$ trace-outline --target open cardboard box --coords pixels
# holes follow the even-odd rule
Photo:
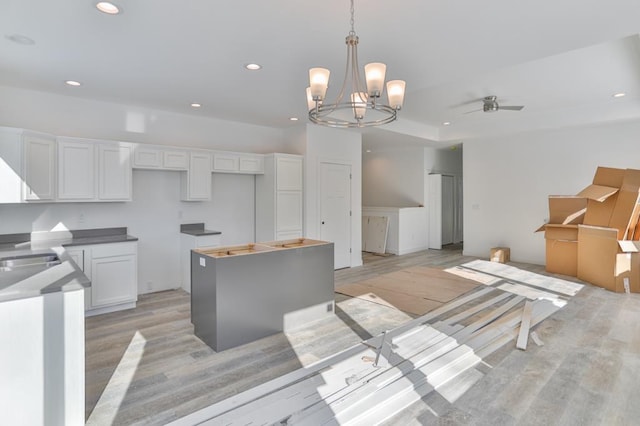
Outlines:
[[[586,225],[578,225],[578,272],[577,277],[582,280],[615,292],[626,292],[628,286],[628,291],[640,294],[640,242],[625,240],[618,240],[618,230],[613,228],[598,227]]]
[[[547,272],[556,273],[571,276],[577,276],[577,247],[578,231],[577,226],[583,222],[587,206],[588,199],[580,196],[549,196],[549,223],[543,225],[535,231],[545,231],[546,249],[546,257],[545,268]]]

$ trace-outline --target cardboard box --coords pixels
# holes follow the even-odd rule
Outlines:
[[[617,201],[618,192],[622,186],[625,173],[625,169],[621,169],[602,167],[598,167],[594,176],[593,183],[578,193],[577,195],[588,199],[586,212],[583,223],[588,225],[608,227]]]
[[[629,228],[636,225],[638,216],[635,214],[635,219],[636,223],[632,223],[634,219],[634,215],[640,194],[640,170],[626,169],[624,175],[622,185],[617,195],[616,201],[608,226],[610,228],[617,229],[618,233],[617,237],[619,240],[626,239],[629,233]]]
[[[504,263],[508,263],[510,260],[510,248],[504,247],[494,247],[496,248],[491,248],[490,253],[490,261],[495,262]]]
[[[578,225],[578,263],[577,278],[615,292],[625,292],[627,286],[630,292],[640,293],[640,242],[618,240],[618,230],[613,228],[598,227],[585,225]]]
[[[561,196],[553,195],[548,197],[549,209],[549,219],[548,224],[582,224],[585,216],[587,205],[587,198],[576,196]],[[546,224],[535,230],[537,232],[545,230]]]
[[[578,225],[548,224],[545,227],[546,254],[545,269],[547,272],[560,274],[574,277],[577,276],[578,260]]]

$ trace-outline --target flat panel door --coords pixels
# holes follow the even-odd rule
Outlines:
[[[174,151],[165,151],[163,154],[163,168],[169,169],[184,170],[188,170],[188,157],[186,152]]]
[[[55,146],[55,139],[50,139],[28,135],[23,137],[24,167],[24,199],[32,201],[53,200],[55,197]]]
[[[427,176],[428,190],[429,222],[429,242],[428,247],[431,249],[442,249],[442,175],[438,174],[432,174]]]
[[[451,244],[454,242],[454,229],[456,218],[454,204],[455,206],[454,191],[454,180],[453,176],[442,175],[442,245]]]
[[[303,199],[301,191],[278,191],[276,194],[276,233],[286,231],[302,231],[302,209]]]
[[[276,190],[280,191],[284,190],[295,191],[301,191],[303,182],[302,173],[302,158],[280,157],[276,157]]]
[[[188,184],[189,200],[209,200],[211,197],[211,158],[209,154],[201,153],[191,153],[190,160],[189,179]]]
[[[320,163],[320,239],[334,243],[334,268],[338,269],[351,266],[351,171],[351,165],[327,163]]]
[[[137,300],[136,263],[136,256],[132,255],[126,255],[95,259],[92,260],[92,308],[120,303],[131,302]]]
[[[94,152],[94,145],[90,143],[80,142],[58,141],[58,199],[65,200],[90,200],[95,198],[94,173],[95,175]]]
[[[131,176],[130,151],[128,146],[100,144],[99,147],[99,199],[104,200],[127,200],[131,199]]]

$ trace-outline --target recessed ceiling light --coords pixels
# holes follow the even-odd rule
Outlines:
[[[201,104],[197,103],[193,103],[192,102],[191,107],[196,108],[200,108],[201,106]]]
[[[371,150],[369,149],[366,150],[367,153],[371,153]]]
[[[115,15],[120,13],[120,11],[119,7],[114,4],[110,2],[103,1],[97,3],[96,6],[97,9],[102,12],[111,15]]]
[[[34,45],[35,41],[32,39],[26,36],[19,34],[11,34],[9,35],[5,35],[6,39],[21,45]]]
[[[626,96],[626,93],[620,92],[613,94],[613,97],[616,98],[620,98]]]
[[[452,122],[446,121],[442,123],[444,126],[448,126],[452,124],[450,123]]]
[[[298,121],[298,118],[296,117],[290,117],[289,120],[292,121]]]
[[[249,70],[259,70],[263,67],[261,65],[254,63],[250,63],[245,65],[245,68]]]
[[[81,86],[81,83],[77,81],[72,80],[68,80],[64,83],[70,86]]]

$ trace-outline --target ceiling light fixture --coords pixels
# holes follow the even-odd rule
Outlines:
[[[448,126],[452,124],[450,123],[452,122],[446,121],[442,123],[444,126]]]
[[[98,10],[106,14],[113,15],[119,14],[121,12],[118,6],[110,2],[102,1],[103,2],[99,2],[95,5]]]
[[[325,98],[328,86],[330,71],[324,68],[310,68],[309,73],[310,87],[307,88],[307,98],[310,121],[317,124],[332,127],[344,128],[377,126],[389,123],[397,119],[397,111],[401,109],[403,102],[405,90],[405,81],[399,80],[388,81],[386,85],[387,89],[388,104],[379,103],[378,99],[383,94],[386,69],[386,65],[382,63],[370,63],[365,66],[365,82],[361,78],[358,61],[357,48],[359,41],[354,29],[354,1],[351,0],[350,19],[351,30],[346,38],[347,52],[347,61],[344,81],[335,102],[327,102]]]
[[[200,108],[201,106],[201,104],[197,103],[193,103],[192,102],[191,107],[196,108]]]
[[[613,94],[613,97],[616,98],[620,98],[626,96],[626,93],[620,92],[618,93]]]
[[[68,80],[64,83],[70,86],[75,86],[73,87],[81,86],[81,83],[77,81],[72,80]]]
[[[262,66],[258,64],[254,63],[250,63],[245,65],[245,68],[252,71],[259,70],[263,67]]]
[[[298,118],[296,117],[290,117],[289,120],[292,121],[298,121]]]

